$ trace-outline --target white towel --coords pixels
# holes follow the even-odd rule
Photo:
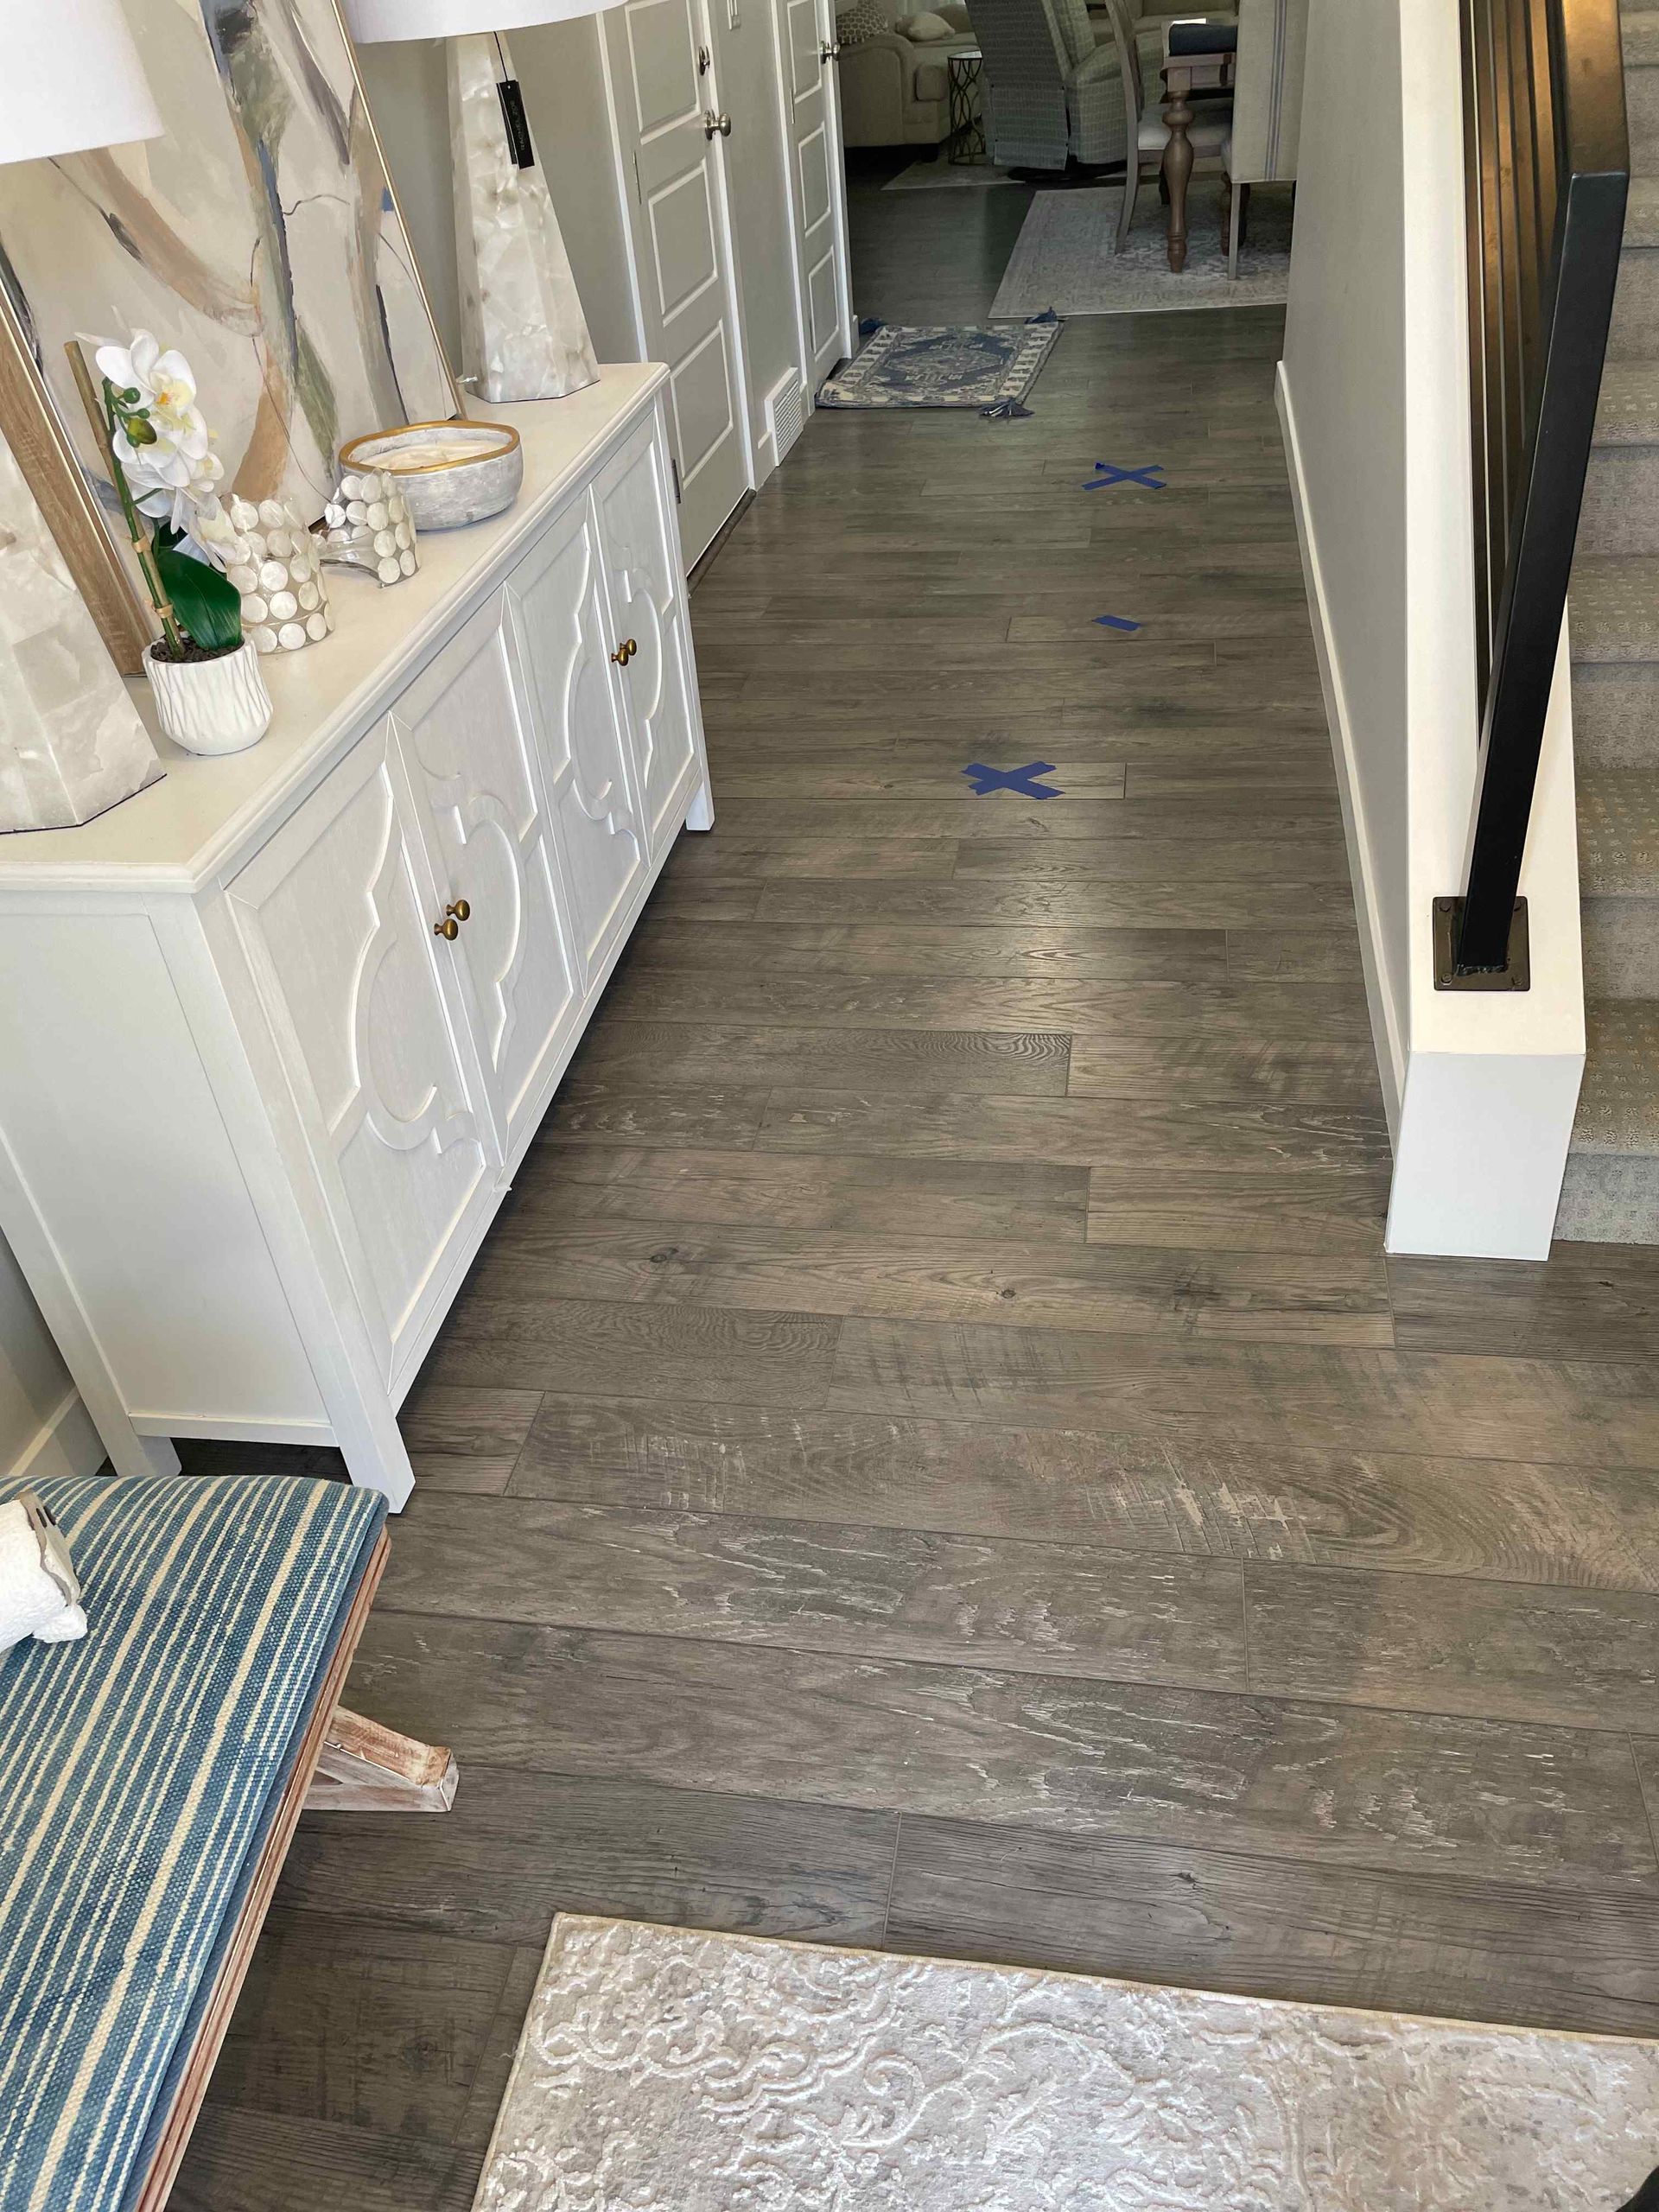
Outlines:
[[[35,1493],[27,1491],[0,1506],[0,1654],[31,1636],[44,1643],[77,1640],[86,1634],[87,1624],[67,1547],[48,1510]]]

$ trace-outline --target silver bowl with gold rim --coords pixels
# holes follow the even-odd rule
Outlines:
[[[342,472],[376,469],[393,476],[419,531],[460,527],[493,517],[510,506],[521,487],[524,470],[522,446],[518,432],[508,425],[459,419],[448,422],[413,423],[360,435],[340,448],[339,460]]]

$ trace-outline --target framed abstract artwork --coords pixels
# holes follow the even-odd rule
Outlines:
[[[135,673],[149,625],[137,601],[124,549],[104,522],[114,511],[64,350],[67,343],[148,328],[190,359],[231,488],[251,500],[279,496],[315,518],[334,486],[335,453],[348,438],[400,422],[442,420],[462,410],[391,185],[335,0],[124,0],[168,134],[133,146],[0,167],[0,420],[118,666]]]

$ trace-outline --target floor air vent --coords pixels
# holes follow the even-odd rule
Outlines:
[[[784,377],[766,397],[766,412],[776,461],[780,462],[804,430],[810,405],[800,377],[792,372]]]

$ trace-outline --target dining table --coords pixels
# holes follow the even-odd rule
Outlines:
[[[1165,57],[1160,69],[1164,86],[1163,118],[1168,134],[1161,164],[1166,207],[1166,246],[1168,267],[1173,274],[1185,270],[1188,248],[1187,197],[1195,156],[1189,134],[1195,115],[1194,99],[1204,101],[1230,95],[1236,64],[1236,46],[1198,51],[1171,51],[1172,40],[1166,30]],[[1189,32],[1224,28],[1218,19],[1211,18],[1201,27],[1185,21],[1179,28]]]

